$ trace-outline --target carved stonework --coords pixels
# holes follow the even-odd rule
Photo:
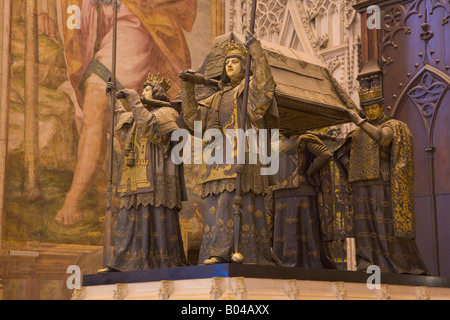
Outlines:
[[[313,43],[313,48],[315,48],[317,50],[325,49],[327,46],[329,39],[328,35],[326,33],[325,35],[318,37]]]
[[[71,300],[84,300],[85,296],[85,292],[84,288],[79,288],[81,289],[74,289],[72,293]]]
[[[128,285],[126,284],[116,284],[116,288],[113,291],[113,300],[124,300],[128,294]]]
[[[358,85],[356,79],[359,71],[360,35],[359,18],[350,1],[342,0],[258,0],[255,24],[255,33],[258,38],[280,45],[286,46],[315,55],[326,65],[330,66],[331,73],[358,104]],[[244,29],[248,27],[251,8],[251,0],[226,0],[227,24],[226,32],[234,31],[242,33]]]
[[[426,287],[415,287],[415,294],[418,300],[429,300],[431,299]]]
[[[258,1],[257,10],[256,25],[255,30],[260,37],[264,38],[272,33],[279,34],[281,30],[283,19],[285,15],[286,7],[287,0],[276,0],[272,1]]]
[[[232,289],[238,300],[247,300],[247,292],[244,279],[243,277],[237,277],[235,278],[231,278],[231,285]]]
[[[412,19],[413,17],[419,20],[421,24],[421,30],[419,37],[423,42],[423,50],[419,55],[422,61],[422,65],[430,63],[440,63],[432,58],[433,51],[428,42],[434,37],[434,33],[428,21],[431,17],[438,9],[444,12],[441,26],[443,27],[448,23],[449,9],[447,0],[416,0],[411,3],[394,5],[384,10],[382,16],[383,25],[382,23],[383,35],[381,53],[381,60],[382,64],[392,65],[395,61],[389,54],[391,48],[398,49],[399,36],[411,36],[411,24],[417,24],[418,21]],[[417,63],[417,67],[420,65]]]
[[[287,294],[290,300],[299,300],[300,296],[300,291],[297,285],[297,280],[293,279],[294,280],[286,280],[286,288]]]
[[[333,293],[336,299],[339,300],[347,300],[347,291],[345,287],[344,282],[336,282],[334,283],[333,284],[333,288],[332,286]]]
[[[377,297],[381,300],[391,300],[390,290],[388,285],[384,284],[382,284],[381,286],[380,284],[380,289],[376,289],[375,294],[376,292]]]
[[[425,71],[421,76],[417,86],[414,87],[407,93],[409,97],[413,102],[419,112],[422,116],[425,121],[427,128],[429,129],[433,120],[433,118],[436,112],[436,108],[443,95],[446,91],[448,87],[448,85],[439,79],[432,73],[429,71]]]
[[[402,10],[397,7],[392,7],[388,9],[387,9],[384,15],[384,20],[383,18],[384,24],[386,29],[392,29],[398,25],[400,24],[402,16]]]
[[[170,296],[171,292],[170,287],[171,281],[163,280],[162,279],[160,286],[159,293],[158,291],[159,300],[168,300]]]
[[[222,295],[225,289],[224,286],[224,278],[214,277],[213,277],[211,282],[210,297],[211,300],[218,300]]]

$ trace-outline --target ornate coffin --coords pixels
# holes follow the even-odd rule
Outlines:
[[[316,57],[288,48],[261,41],[271,68],[276,84],[276,95],[279,111],[281,132],[291,133],[350,122],[346,110],[348,108],[355,108],[354,103],[331,75],[326,67]],[[216,38],[204,62],[197,72],[201,73],[213,79],[218,79],[222,73],[226,47],[232,39],[241,45],[244,41],[244,36],[236,33],[228,33]],[[213,89],[200,86],[197,91],[199,99],[211,94]]]

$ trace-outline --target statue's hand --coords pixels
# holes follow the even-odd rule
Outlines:
[[[352,109],[347,109],[347,112],[350,118],[355,124],[360,123],[362,119],[356,111]]]
[[[195,71],[191,70],[180,71],[179,76],[180,80],[185,81],[190,81],[193,76],[195,75]]]
[[[106,91],[105,89],[107,95],[109,95],[115,88],[114,84],[111,80],[111,78],[110,78],[107,83]]]
[[[125,90],[121,90],[117,92],[116,97],[118,99],[125,99],[129,97],[131,93],[131,91],[127,89],[123,89]]]
[[[252,44],[257,41],[256,37],[250,31],[246,29],[245,30],[245,46],[248,48]]]

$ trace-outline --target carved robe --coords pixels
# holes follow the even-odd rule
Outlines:
[[[371,265],[378,265],[383,272],[422,274],[428,273],[414,240],[415,236],[414,213],[414,166],[412,137],[407,125],[397,120],[383,116],[378,120],[370,123],[377,127],[391,129],[381,133],[378,141],[373,140],[362,129],[358,128],[349,134],[335,152],[334,155],[344,172],[351,186],[354,219],[357,266],[359,270],[364,270]]]
[[[115,110],[116,132],[131,146],[131,152],[125,157],[118,191],[121,197],[120,211],[115,236],[114,255],[109,267],[122,271],[182,266],[187,264],[183,249],[179,220],[179,211],[181,207],[181,202],[186,199],[186,195],[183,177],[182,167],[173,163],[170,156],[171,146],[170,135],[172,131],[178,128],[175,123],[179,113],[169,107],[158,107],[149,111],[145,109],[136,94],[136,106],[132,112],[127,112],[118,100]]]

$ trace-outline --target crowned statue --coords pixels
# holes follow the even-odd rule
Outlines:
[[[204,163],[201,168],[200,179],[202,186],[202,196],[206,202],[206,208],[199,259],[199,264],[212,264],[232,262],[235,232],[239,233],[239,252],[243,257],[243,263],[271,264],[279,264],[279,261],[272,252],[270,234],[266,212],[264,198],[268,190],[269,181],[268,176],[260,175],[262,163],[251,164],[246,161],[244,165],[236,164]],[[204,100],[197,101],[195,93],[195,83],[191,81],[190,71],[180,72],[181,85],[182,113],[185,125],[189,128],[194,129],[194,122],[201,122],[203,132],[209,129],[218,129],[225,135],[227,130],[246,129],[250,128],[261,129],[265,128],[269,109],[276,109],[275,96],[275,83],[268,62],[261,44],[248,30],[244,46],[231,40],[226,49],[223,70],[219,84],[220,90]],[[243,106],[243,94],[245,85],[246,60],[250,54],[254,62],[253,73],[248,85],[248,99],[246,120],[242,127],[239,124]],[[241,226],[236,232],[234,219],[235,213],[234,204],[236,194],[237,174],[242,174],[240,186],[242,203]],[[222,146],[221,150],[225,152],[226,147]]]
[[[124,159],[119,186],[117,190],[121,198],[121,202],[116,231],[114,233],[114,250],[112,259],[100,273],[174,267],[188,265],[184,253],[179,218],[182,201],[187,200],[181,165],[174,164],[170,156],[171,148],[171,133],[178,128],[176,122],[179,116],[178,112],[172,108],[167,93],[171,84],[160,76],[150,74],[144,85],[143,93],[140,97],[135,90],[125,89],[118,92],[114,113],[116,134],[125,142]],[[109,83],[107,91],[109,92],[113,84]]]
[[[344,174],[351,190],[355,232],[356,256],[357,269],[363,271],[373,264],[379,266],[382,272],[417,274],[428,274],[415,242],[414,187],[414,163],[412,138],[409,128],[405,123],[389,117],[384,114],[384,103],[381,84],[376,79],[362,84],[360,92],[361,107],[365,110],[363,116],[354,110],[348,109],[349,116],[357,126],[342,142],[334,153],[334,157]]]

